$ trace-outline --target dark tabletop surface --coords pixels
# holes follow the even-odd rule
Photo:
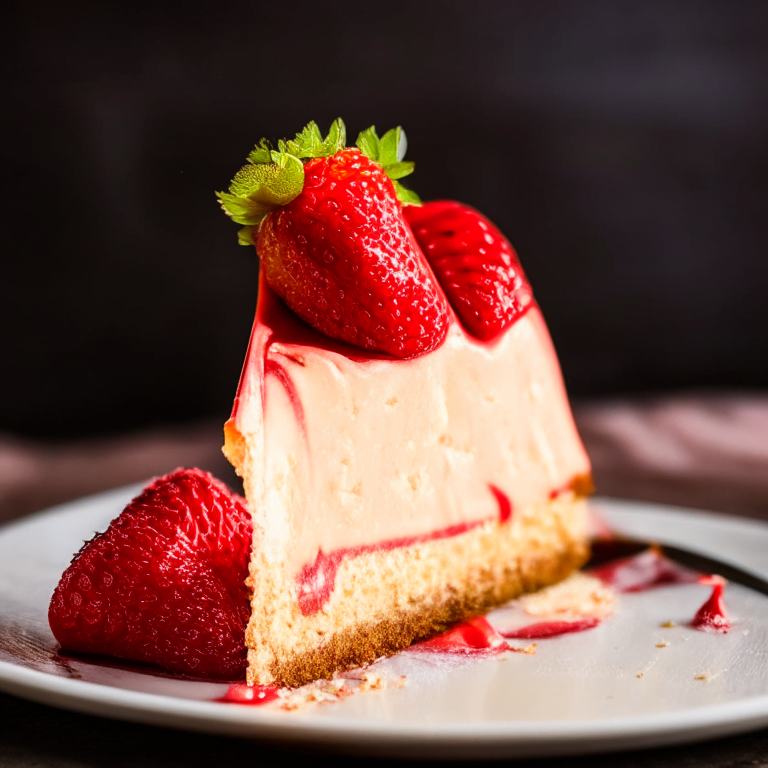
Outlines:
[[[4,768],[87,768],[105,766],[112,768],[195,768],[199,766],[282,765],[319,758],[315,752],[312,757],[286,747],[272,748],[243,739],[212,736],[120,722],[67,712],[0,694],[0,765]],[[722,768],[768,768],[768,729],[762,731],[699,744],[635,752],[514,762],[516,766],[534,766],[542,768],[568,763],[571,768],[621,766],[625,768],[655,768],[659,766]],[[358,757],[333,756],[333,762],[340,765],[360,761]],[[364,758],[367,765],[389,762],[376,760],[372,756]],[[320,760],[332,759],[321,755]]]

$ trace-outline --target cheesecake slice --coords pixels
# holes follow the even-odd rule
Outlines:
[[[574,426],[553,347],[539,309],[534,306],[491,346],[471,339],[453,317],[445,343],[430,354],[405,361],[359,352],[318,334],[295,317],[262,279],[256,320],[232,415],[225,427],[225,453],[243,479],[255,530],[250,570],[252,614],[246,635],[250,682],[298,685],[394,652],[466,616],[481,613],[516,596],[562,579],[583,563],[587,555],[585,495],[590,489],[590,464]]]
[[[231,417],[226,424],[224,452],[242,478],[255,529],[248,584],[252,590],[252,611],[246,634],[250,683],[296,686],[389,655],[468,616],[480,614],[515,597],[560,580],[584,563],[588,555],[585,496],[591,490],[590,463],[574,426],[556,355],[540,310],[532,298],[509,304],[508,318],[491,334],[471,333],[455,288],[441,284],[446,269],[427,259],[406,223],[401,245],[432,292],[428,311],[443,311],[438,337],[426,340],[414,355],[410,338],[392,353],[391,332],[385,344],[353,342],[345,329],[330,331],[297,301],[294,287],[275,277],[274,238],[283,229],[295,234],[298,225],[260,213],[254,228],[241,237],[256,243],[262,262],[256,318]],[[303,257],[301,236],[287,251],[291,258]],[[309,189],[319,186],[305,161]],[[294,261],[284,271],[295,278],[300,271]],[[520,267],[505,256],[511,271]],[[318,232],[327,226],[318,215]]]

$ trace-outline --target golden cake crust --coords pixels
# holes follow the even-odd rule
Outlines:
[[[589,552],[585,534],[586,502],[570,492],[533,508],[505,523],[493,523],[451,538],[385,552],[378,552],[347,560],[340,566],[331,600],[317,615],[301,616],[294,601],[281,600],[282,610],[273,611],[275,601],[256,583],[253,614],[246,638],[249,649],[249,682],[293,687],[333,675],[336,671],[365,665],[380,657],[391,655],[415,642],[445,630],[451,623],[486,612],[516,597],[562,580],[586,562]]]
[[[484,613],[520,595],[557,582],[565,578],[586,561],[589,552],[585,546],[574,543],[565,555],[539,559],[529,565],[523,575],[516,569],[510,568],[508,578],[498,584],[490,569],[476,577],[477,586],[462,595],[451,596],[422,613],[396,612],[378,622],[346,629],[336,634],[321,648],[276,661],[270,669],[275,681],[280,685],[296,687],[314,680],[331,677],[336,670],[364,666],[383,656],[390,656],[419,640],[428,638],[447,629],[449,625],[464,618]]]

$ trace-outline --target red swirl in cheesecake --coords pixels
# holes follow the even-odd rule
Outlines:
[[[338,569],[344,560],[371,553],[403,548],[460,535],[493,520],[460,523],[447,528],[420,535],[406,537],[382,542],[343,549],[328,553],[319,550],[313,563],[304,566],[297,576],[298,602],[302,614],[309,615],[320,611],[332,594]],[[499,505],[498,523],[508,522],[512,514],[511,503],[504,493],[493,486],[489,486]]]

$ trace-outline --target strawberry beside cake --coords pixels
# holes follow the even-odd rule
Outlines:
[[[356,148],[345,148],[343,125],[338,120],[325,140],[312,123],[292,142],[258,146],[221,200],[225,211],[245,227],[240,241],[256,244],[262,266],[256,319],[231,419],[225,425],[225,453],[242,477],[255,528],[251,562],[252,612],[246,636],[250,681],[295,686],[392,653],[457,621],[565,577],[587,559],[585,495],[590,489],[590,465],[574,426],[557,361],[544,321],[511,245],[488,220],[463,204],[444,202],[422,204],[397,181],[413,169],[403,158],[404,137],[399,128],[378,138],[372,128],[360,135]]]
[[[225,426],[225,453],[243,480],[248,505],[200,470],[182,470],[153,482],[102,534],[84,546],[65,573],[52,599],[49,617],[54,634],[65,649],[120,656],[203,677],[236,678],[246,669],[250,684],[296,686],[374,661],[525,593],[559,581],[581,566],[588,556],[585,496],[591,491],[590,464],[574,426],[555,351],[528,282],[511,245],[491,222],[470,207],[452,201],[422,202],[400,181],[414,170],[405,158],[405,134],[398,127],[380,137],[370,127],[348,148],[344,125],[337,119],[325,137],[312,122],[292,140],[258,144],[219,200],[226,213],[241,226],[239,242],[256,247],[261,265],[256,318],[231,417]]]
[[[67,651],[107,655],[129,660],[156,664],[172,671],[204,678],[237,679],[245,673],[246,661],[243,636],[250,615],[249,595],[245,582],[251,547],[252,523],[243,500],[206,472],[182,469],[154,481],[113,520],[108,529],[84,544],[60,579],[50,602],[49,624],[58,642]]]

